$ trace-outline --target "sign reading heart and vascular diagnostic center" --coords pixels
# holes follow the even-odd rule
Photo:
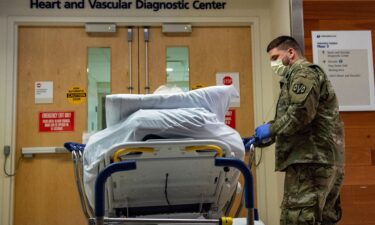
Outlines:
[[[30,0],[30,9],[85,9],[87,8],[92,9],[123,10],[132,10],[130,9],[142,10],[140,9],[147,10],[157,11],[164,10],[188,10],[192,9],[197,10],[221,10],[225,9],[227,2],[223,1],[208,0],[210,1],[196,0],[190,1],[186,0],[170,1],[172,0],[167,1],[135,0],[105,0],[107,1],[99,0],[56,0]]]

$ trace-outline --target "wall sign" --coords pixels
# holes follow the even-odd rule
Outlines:
[[[234,85],[234,86],[239,94],[240,94],[239,76],[239,72],[221,72],[216,74],[216,85]],[[230,103],[230,107],[240,107],[240,97],[236,98],[232,98]]]
[[[35,82],[35,104],[53,103],[53,82],[51,81],[39,81]]]
[[[69,102],[69,103],[74,104],[80,104],[84,102],[85,102],[87,94],[86,93],[84,89],[79,87],[73,87],[69,89],[67,94],[67,98]]]
[[[229,126],[234,129],[236,128],[236,124],[235,109],[229,109],[225,116],[225,124]]]
[[[139,9],[155,11],[156,12],[162,10],[187,10],[191,9],[198,10],[221,10],[225,9],[227,2],[225,1],[210,1],[196,0],[192,1],[184,0],[167,1],[133,0],[105,0],[107,1],[99,0],[34,0],[30,0],[29,5],[31,9],[83,9],[88,8],[93,9],[122,10]]]
[[[205,87],[205,85],[201,84],[195,84],[194,86],[193,84],[191,90],[194,90],[199,89]]]
[[[314,63],[320,65],[326,72],[335,89],[340,105],[340,111],[356,111],[375,110],[374,77],[372,52],[371,31],[312,31],[313,51],[313,59]]]
[[[74,112],[40,112],[39,115],[39,132],[50,132],[69,131],[74,131]]]

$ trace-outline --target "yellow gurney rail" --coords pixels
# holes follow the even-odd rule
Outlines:
[[[155,151],[155,149],[150,147],[137,147],[135,148],[126,148],[120,149],[116,151],[113,157],[113,162],[117,162],[121,161],[121,155],[124,155],[134,153],[154,153]],[[216,156],[219,157],[223,157],[223,151],[219,146],[213,145],[204,145],[200,146],[187,146],[185,149],[185,151],[190,152],[195,151],[199,152],[200,151],[208,151],[206,152],[212,151],[216,151]]]

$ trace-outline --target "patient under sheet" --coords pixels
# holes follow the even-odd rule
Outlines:
[[[108,95],[106,98],[106,116],[107,128],[127,118],[131,114],[140,109],[165,109],[188,108],[204,108],[216,115],[219,121],[224,122],[226,112],[227,112],[231,98],[239,97],[237,90],[232,86],[212,86],[187,92],[159,94],[151,94],[147,95],[137,94],[118,94]]]
[[[104,158],[105,153],[114,145],[134,141],[140,141],[149,135],[156,135],[163,138],[173,138],[214,139],[223,141],[229,145],[235,157],[242,159],[244,156],[244,148],[242,140],[238,132],[223,123],[225,114],[228,108],[231,96],[239,96],[233,86],[215,86],[185,93],[165,94],[137,95],[115,95],[116,104],[112,104],[114,96],[109,96],[106,103],[112,111],[107,111],[107,115],[112,116],[108,128],[98,132],[91,136],[85,148],[83,164],[84,164],[84,180],[86,193],[91,206],[93,206],[94,198],[94,187],[95,181],[98,171],[99,164]],[[167,105],[172,100],[171,106]]]

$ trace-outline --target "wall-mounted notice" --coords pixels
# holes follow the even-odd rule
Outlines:
[[[216,73],[216,85],[234,85],[234,86],[240,95],[239,75],[239,72],[219,72],[221,73]],[[240,97],[236,98],[232,98],[230,103],[230,107],[240,107]]]
[[[35,82],[35,104],[53,103],[53,82],[51,81],[39,81]]]
[[[74,112],[40,112],[39,115],[39,132],[50,132],[69,131],[74,131]]]
[[[319,65],[324,69],[333,85],[339,100],[341,111],[360,111],[375,110],[374,78],[371,35],[371,31],[312,31],[313,59],[314,63]]]
[[[107,0],[103,1],[95,0],[30,0],[28,4],[29,4],[30,9],[51,10],[80,10],[87,9],[110,10],[130,10],[134,9],[139,10],[147,10],[157,12],[161,10],[171,10],[175,11],[182,10],[225,10],[227,2],[225,1],[213,1],[193,0],[195,1],[177,0],[151,1],[147,0]]]
[[[73,87],[69,89],[67,95],[68,102],[72,104],[80,104],[84,102],[85,102],[87,94],[86,93],[84,89],[85,88],[77,87]]]
[[[229,109],[225,116],[225,124],[231,127],[231,128],[236,129],[236,124],[235,109]]]

